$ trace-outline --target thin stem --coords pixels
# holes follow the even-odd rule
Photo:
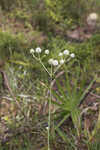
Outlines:
[[[52,74],[50,73],[42,62],[41,59],[39,60],[41,64],[50,77],[52,77]]]
[[[51,85],[52,81],[52,78],[53,74],[52,69],[52,65],[51,68],[51,74],[50,78],[51,76],[50,89],[50,93],[49,106],[48,119],[48,150],[50,150],[50,135],[51,121],[51,104],[52,96],[51,92],[52,88],[52,83]]]
[[[50,73],[42,62],[39,54],[39,58],[37,58],[32,52],[32,56],[42,65],[44,69],[48,74],[51,78],[51,74]]]
[[[54,72],[54,74],[57,72],[62,65],[62,64],[58,66]]]
[[[31,55],[42,65],[44,69],[48,74],[49,75],[51,80],[50,83],[50,90],[49,88],[50,93],[49,104],[48,119],[48,150],[50,150],[50,135],[51,121],[51,104],[52,96],[51,92],[52,86],[52,82],[53,72],[52,66],[51,64],[51,69],[50,73],[42,62],[39,54],[38,57],[40,58],[38,58],[33,54]]]

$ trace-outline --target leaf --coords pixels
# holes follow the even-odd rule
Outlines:
[[[56,79],[56,81],[58,92],[60,92],[60,93],[63,98],[63,102],[65,100],[66,102],[66,91],[67,93],[66,89],[67,90],[64,86],[59,83],[61,81],[57,81]],[[65,90],[64,91],[64,89],[65,89]]]
[[[80,111],[77,107],[76,109],[73,109],[75,110],[71,112],[71,117],[74,125],[77,132],[77,135],[80,136],[81,126],[81,118]]]
[[[99,110],[98,119],[94,129],[92,132],[92,137],[91,135],[90,141],[98,132],[99,129],[100,131],[100,107]]]
[[[70,115],[70,113],[68,113],[68,114],[64,116],[64,117],[58,124],[55,128],[55,130],[60,127],[63,123]]]
[[[63,97],[56,92],[57,91],[52,90],[52,92],[53,96],[57,99],[55,100],[59,100],[59,102],[63,103]]]
[[[52,102],[52,103],[60,107],[60,108],[64,105],[57,103],[59,102],[53,101]]]
[[[76,150],[76,147],[75,146],[69,138],[70,137],[66,137],[68,136],[62,131],[60,130],[62,129],[58,128],[56,130],[65,143],[69,144],[68,143],[75,149],[73,150]]]
[[[97,76],[95,75],[94,79],[92,80],[86,89],[83,93],[79,100],[79,104],[81,104],[83,99],[84,99],[85,95],[88,93],[91,88],[93,84],[96,80]]]
[[[21,61],[17,60],[19,61],[15,60],[17,61],[13,60],[10,60],[10,62],[14,63],[14,64],[26,66],[30,66],[30,64],[26,62]]]

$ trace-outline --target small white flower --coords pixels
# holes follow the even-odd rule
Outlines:
[[[64,60],[62,58],[60,61],[60,64],[64,64]]]
[[[53,60],[52,64],[53,66],[57,66],[58,64],[58,60]]]
[[[87,23],[89,26],[94,28],[96,25],[98,18],[98,14],[96,13],[92,13],[90,14],[89,14],[86,21],[87,21]]]
[[[47,54],[49,54],[49,50],[47,50],[49,49],[45,50],[45,54],[49,55]]]
[[[74,58],[75,56],[75,54],[73,53],[69,55],[72,57],[70,58]]]
[[[27,74],[26,69],[23,74],[26,75]]]
[[[50,127],[46,127],[46,130],[50,129],[48,128]]]
[[[99,19],[98,18],[98,17],[97,13],[91,13],[90,15],[89,13],[88,19],[95,20]]]
[[[34,49],[30,49],[30,52],[31,54],[35,52]]]
[[[41,53],[41,51],[42,51],[40,47],[37,47],[36,49],[36,53]]]
[[[63,56],[63,53],[61,52],[60,51],[59,56]]]
[[[64,50],[63,54],[65,55],[69,55],[69,50]]]
[[[48,60],[48,62],[51,66],[52,65],[54,60],[52,58]]]

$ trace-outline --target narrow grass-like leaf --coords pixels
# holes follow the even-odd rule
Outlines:
[[[70,77],[69,77],[68,73],[65,73],[66,79],[65,84],[67,93],[67,97],[68,96],[72,95],[72,89],[70,81]]]
[[[100,107],[99,110],[98,119],[94,129],[92,132],[92,134],[90,138],[90,142],[92,138],[97,134],[98,134],[98,130],[100,130]]]
[[[53,101],[52,102],[52,103],[60,107],[60,108],[64,105],[57,103],[59,102]]]
[[[66,114],[68,115],[65,115],[63,119],[59,122],[57,126],[55,126],[55,130],[61,126],[64,122],[70,115],[70,113]]]
[[[82,101],[87,93],[88,93],[91,88],[93,84],[96,80],[97,76],[94,77],[94,78],[90,83],[86,89],[83,93],[79,100],[79,106],[82,102]]]
[[[59,129],[61,128],[57,128],[56,130],[57,132],[63,140],[65,143],[70,144],[73,149],[74,147],[74,150],[76,150],[76,148],[74,144],[72,142],[62,130]]]
[[[77,107],[75,110],[71,112],[71,116],[72,120],[77,132],[77,135],[80,136],[81,126],[80,113],[80,111]]]
[[[56,92],[57,91],[52,90],[52,93],[54,97],[58,100],[60,100],[58,101],[63,103],[63,97]]]
[[[64,86],[63,86],[59,83],[60,82],[56,80],[56,81],[58,92],[60,92],[61,96],[63,96],[63,101],[67,100],[66,99],[66,91],[63,90],[65,89]]]

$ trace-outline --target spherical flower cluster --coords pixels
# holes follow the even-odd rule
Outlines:
[[[46,129],[47,130],[50,128],[47,126]]]
[[[64,64],[65,61],[62,59],[60,61],[61,66],[63,64]]]
[[[57,66],[58,64],[58,60],[55,60],[51,58],[51,60],[50,58],[48,62],[50,65]]]
[[[89,13],[88,19],[95,20],[99,19],[98,18],[98,17],[97,13],[91,13],[90,15]]]
[[[98,19],[98,17],[97,13],[92,13],[88,15],[87,20],[86,20],[88,25],[93,28],[95,27]]]
[[[49,49],[45,50],[45,54],[48,55],[49,54],[49,50],[47,50]]]
[[[72,52],[70,55],[71,58],[74,58],[75,56],[74,52],[73,54]]]
[[[69,50],[64,50],[63,53],[65,55],[69,55]]]
[[[42,51],[40,47],[37,47],[35,51],[37,52],[35,53],[41,53]]]
[[[63,56],[63,53],[61,52],[60,51],[59,56]]]
[[[30,52],[31,54],[35,52],[35,50],[34,49],[30,49]]]
[[[48,62],[51,66],[53,63],[53,59],[52,58],[48,60]]]
[[[58,60],[53,60],[52,65],[54,66],[58,66]]]

